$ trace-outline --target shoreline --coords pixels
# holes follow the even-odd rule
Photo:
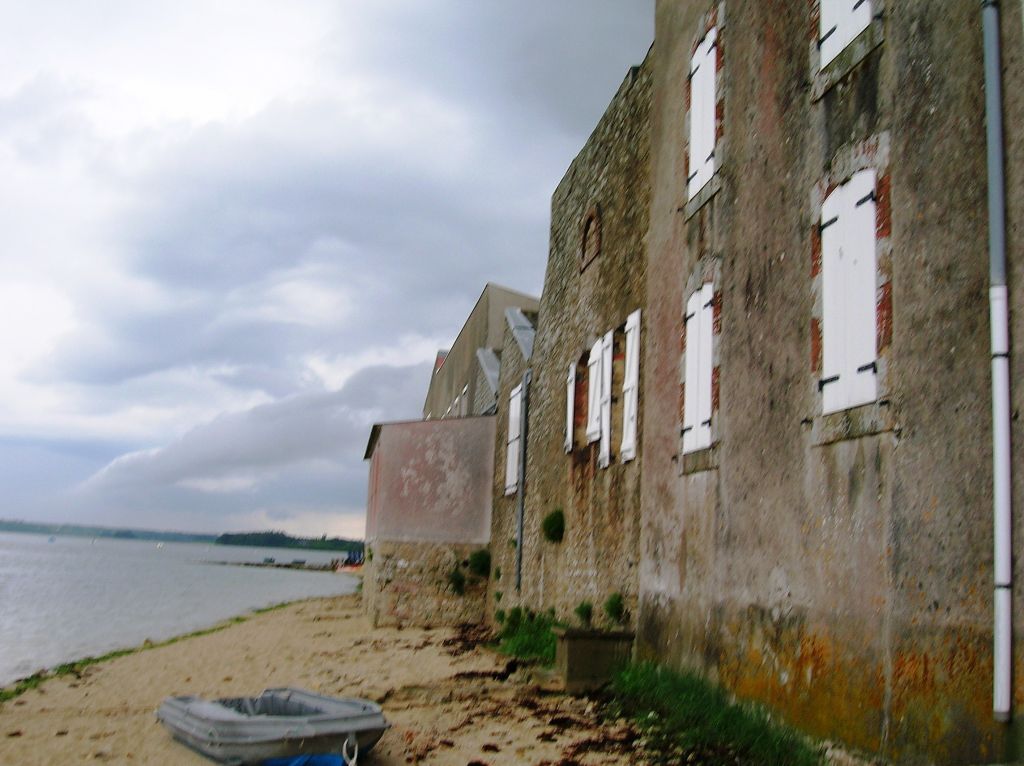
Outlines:
[[[484,634],[445,628],[373,628],[363,610],[360,594],[298,600],[216,626],[214,630],[105,657],[59,676],[51,676],[0,705],[0,763],[76,763],[85,761],[208,764],[207,760],[173,740],[153,714],[166,697],[191,693],[207,699],[254,695],[266,688],[295,686],[331,696],[364,698],[380,703],[392,727],[366,760],[376,766],[404,766],[408,763],[459,766],[475,761],[493,766],[505,766],[574,760],[583,766],[616,766],[633,753],[635,734],[625,721],[604,722],[594,702],[545,690],[513,671],[509,659],[480,645]]]
[[[85,668],[147,651],[172,645],[179,642],[219,632],[243,623],[257,616],[308,601],[333,597],[311,596],[304,598],[290,600],[248,610],[240,614],[225,618],[208,626],[155,641],[147,639],[140,644],[114,649],[99,655],[89,655],[71,660],[51,667],[41,669],[31,674],[11,681],[0,686],[0,712],[4,703],[12,700],[48,681],[71,675],[79,676]],[[345,598],[347,594],[337,598]]]

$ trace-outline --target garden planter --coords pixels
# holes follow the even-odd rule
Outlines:
[[[555,668],[564,681],[566,692],[577,693],[596,689],[611,679],[615,672],[630,662],[634,635],[633,631],[608,631],[592,629],[553,628],[557,638]]]

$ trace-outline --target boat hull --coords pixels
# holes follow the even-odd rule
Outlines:
[[[380,706],[370,701],[353,698],[332,698],[297,689],[268,689],[255,698],[234,698],[212,701],[190,696],[167,698],[157,711],[157,717],[177,740],[215,761],[228,764],[244,764],[259,763],[266,759],[318,753],[342,753],[347,744],[347,752],[352,753],[354,743],[358,743],[360,756],[369,751],[389,727]]]

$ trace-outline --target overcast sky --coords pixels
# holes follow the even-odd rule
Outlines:
[[[374,421],[419,416],[435,351],[450,344],[487,280],[539,295],[546,260],[550,195],[631,65],[642,61],[653,37],[653,0],[178,0],[171,2],[42,0],[34,3],[0,2],[0,517],[204,531],[276,528],[298,534],[362,536],[367,472],[361,456]]]

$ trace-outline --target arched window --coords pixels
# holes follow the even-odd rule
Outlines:
[[[587,267],[600,253],[601,247],[601,220],[599,207],[594,203],[583,217],[581,229],[581,271]]]

